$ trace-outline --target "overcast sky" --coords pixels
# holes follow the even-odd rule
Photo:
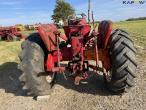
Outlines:
[[[52,22],[51,19],[51,15],[53,14],[53,10],[55,5],[55,0],[0,0],[0,25],[13,25],[18,23],[27,24],[39,23],[39,22],[43,23],[47,23]],[[133,17],[139,17],[146,16],[146,1],[143,5],[137,4],[124,4],[123,5],[122,0],[91,0],[92,4],[92,9],[94,12],[95,16],[95,20],[100,20],[109,19],[115,21],[125,20],[125,19]],[[76,13],[83,13],[81,12],[87,13],[88,5],[88,0],[65,0],[68,2],[73,6],[76,11]]]

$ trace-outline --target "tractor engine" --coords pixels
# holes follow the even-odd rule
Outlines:
[[[68,24],[68,26],[64,26],[64,30],[69,42],[71,45],[72,57],[72,59],[73,60],[69,61],[68,66],[69,71],[71,72],[73,76],[79,75],[83,75],[85,73],[84,68],[84,40],[85,37],[89,37],[88,36],[90,32],[90,28],[91,28],[89,24],[87,24],[87,22],[83,15],[82,14],[82,18],[79,18],[69,19]]]
[[[67,69],[69,70],[72,75],[81,74],[79,73],[84,73],[84,66],[85,68],[84,61],[84,48],[85,50],[84,42],[85,38],[87,39],[91,29],[90,25],[86,22],[86,20],[83,15],[82,18],[69,19],[68,22],[68,26],[64,26],[65,35],[61,35],[60,33],[54,25],[42,25],[39,27],[39,31],[41,38],[49,51],[47,60],[45,66],[46,64],[47,71],[56,72],[63,72],[66,68],[60,66],[60,62],[61,60],[66,61],[64,60],[69,61]],[[65,40],[66,41],[65,45],[67,45],[60,48],[60,39],[58,38],[61,38]],[[68,45],[72,45],[70,47],[66,46]],[[55,66],[56,65],[58,66]]]

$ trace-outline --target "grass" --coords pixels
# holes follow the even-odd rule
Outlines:
[[[38,32],[35,30],[31,30],[33,31],[22,31],[22,33],[24,36],[28,36],[32,33]]]
[[[114,28],[118,28],[123,29],[128,32],[131,36],[131,37],[136,44],[142,46],[146,47],[146,20],[140,20],[136,21],[127,21],[119,22],[114,24]]]
[[[127,21],[114,23],[114,29],[119,28],[123,29],[130,33],[132,39],[134,40],[135,44],[146,47],[146,20],[143,20],[139,21]],[[18,53],[19,53],[21,49],[20,50],[20,46],[22,42],[22,41],[9,42],[1,41],[0,42],[0,65],[4,63],[5,62],[17,62],[18,64],[19,60],[18,57]],[[28,35],[34,32],[37,32],[35,31],[25,31],[21,33],[24,33],[22,34]],[[61,31],[63,32],[62,29]]]
[[[18,55],[18,54],[20,51],[20,45],[22,41],[20,42],[21,41],[9,42],[1,41],[0,44],[0,64],[4,63],[5,62],[19,62]]]

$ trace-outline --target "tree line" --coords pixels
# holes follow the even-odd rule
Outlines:
[[[142,20],[146,20],[146,17],[140,17],[136,18],[130,18],[125,21],[129,21]]]

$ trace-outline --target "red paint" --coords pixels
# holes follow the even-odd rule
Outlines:
[[[70,37],[71,33],[79,32],[80,33],[84,36],[82,37],[88,37],[89,33],[91,29],[91,27],[87,22],[85,18],[83,18],[79,20],[70,21],[72,22],[67,26],[64,26],[64,30],[67,37],[68,39]]]
[[[76,54],[80,53],[82,47],[80,46],[82,46],[81,43],[83,42],[80,42],[78,37],[73,37],[71,40],[72,49],[73,53],[73,56],[78,55]]]
[[[110,21],[102,21],[99,25],[98,31],[99,33],[99,37],[103,38],[102,39],[103,48],[106,48],[108,42],[112,31],[112,22]]]
[[[67,41],[67,38],[65,34],[64,35],[60,35],[60,36],[63,40]]]
[[[46,67],[47,65],[47,71],[52,71],[52,68],[54,68],[54,59],[52,55],[50,54],[48,54],[47,61],[46,65],[47,63]]]
[[[38,31],[39,33],[41,38],[46,46],[49,52],[50,51],[57,49],[56,48],[56,38],[55,34],[54,34],[57,30],[56,26],[52,24],[48,24],[46,25],[42,25],[38,27]]]
[[[58,59],[57,55],[58,57],[58,52],[56,51],[54,52],[53,53],[53,59],[56,64],[58,60]],[[60,58],[59,59],[61,62],[62,58],[62,54],[63,53],[59,52],[60,56],[59,54]]]
[[[94,49],[95,49],[96,58],[94,59],[96,62],[96,70],[98,66],[99,57],[100,59],[98,48],[98,43],[97,46],[92,38],[100,37],[102,40],[103,49],[105,49],[109,40],[112,29],[112,23],[110,22],[102,22],[99,24],[99,28],[98,32],[93,31],[90,35],[89,35],[91,28],[91,27],[86,21],[84,18],[80,19],[79,19],[71,21],[69,25],[64,27],[65,35],[60,34],[55,25],[50,24],[48,25],[43,25],[39,26],[38,30],[41,38],[46,46],[48,50],[48,56],[46,65],[47,69],[46,70],[50,72],[56,72],[60,73],[65,71],[65,67],[57,66],[57,63],[61,61],[70,61],[71,65],[70,66],[70,72],[73,73],[77,73],[77,72],[81,73],[85,73],[84,69],[83,71],[84,59],[84,53],[85,49],[89,49],[91,47],[87,45],[87,47],[85,46],[88,42],[90,44],[88,45],[93,45],[95,46],[91,48]],[[71,47],[64,46],[59,49],[57,47],[57,42],[56,38],[59,37],[68,42],[71,46]],[[58,60],[58,56],[60,57]],[[106,62],[107,61],[103,62],[106,63]],[[59,51],[59,55],[58,53]]]

